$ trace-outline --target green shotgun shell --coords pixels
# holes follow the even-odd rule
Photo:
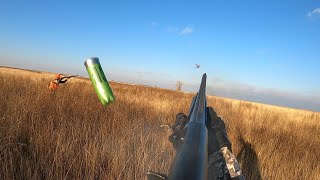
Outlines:
[[[96,92],[98,96],[99,100],[104,106],[116,100],[115,99],[115,98],[108,82],[103,71],[98,58],[96,57],[92,57],[94,58],[90,58],[85,61],[84,64],[85,65],[91,81]]]

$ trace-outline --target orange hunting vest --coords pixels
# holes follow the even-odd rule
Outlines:
[[[49,89],[54,90],[56,90],[59,86],[59,84],[53,81],[51,83],[50,81],[49,88]]]

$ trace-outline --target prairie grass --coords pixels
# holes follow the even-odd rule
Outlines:
[[[168,139],[170,131],[160,128],[160,125],[173,123],[178,112],[187,113],[193,94],[155,88],[116,83],[110,83],[116,97],[116,102],[105,107],[100,104],[89,80],[73,81],[63,85],[53,94],[46,88],[51,77],[44,76],[34,81],[28,76],[12,75],[0,73],[0,179],[145,179],[146,172],[150,170],[167,173],[175,153]],[[247,179],[320,179],[320,113],[285,108],[241,101],[210,96],[207,103],[213,107],[226,123],[229,136],[233,144],[233,149],[242,166],[243,171]]]

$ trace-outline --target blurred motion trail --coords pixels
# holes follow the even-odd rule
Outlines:
[[[67,84],[62,85],[56,93],[52,94],[47,88],[48,82],[52,77],[45,74],[38,74],[38,81],[31,81],[29,76],[16,74],[0,73],[0,179],[144,179],[147,171],[152,170],[166,173],[169,167],[175,152],[168,140],[170,132],[160,128],[160,124],[172,124],[175,120],[175,115],[180,112],[187,113],[193,95],[191,94],[156,88],[116,83],[110,83],[117,100],[106,108],[101,105],[97,98],[90,81],[77,78]],[[320,179],[320,113],[292,109],[208,96],[208,105],[212,106],[225,121],[230,139],[233,146],[233,150],[239,159],[246,179]]]

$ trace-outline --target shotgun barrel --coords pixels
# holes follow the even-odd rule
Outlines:
[[[206,94],[206,74],[203,74],[201,83],[200,88],[196,96],[194,97],[190,107],[189,117],[189,121],[185,127],[186,134],[182,141],[183,142],[180,146],[177,152],[177,155],[175,159],[168,178],[170,180],[186,180],[190,179],[195,180],[203,180],[207,179],[208,159],[208,132],[206,124],[207,124],[207,116],[206,109],[207,105]]]

